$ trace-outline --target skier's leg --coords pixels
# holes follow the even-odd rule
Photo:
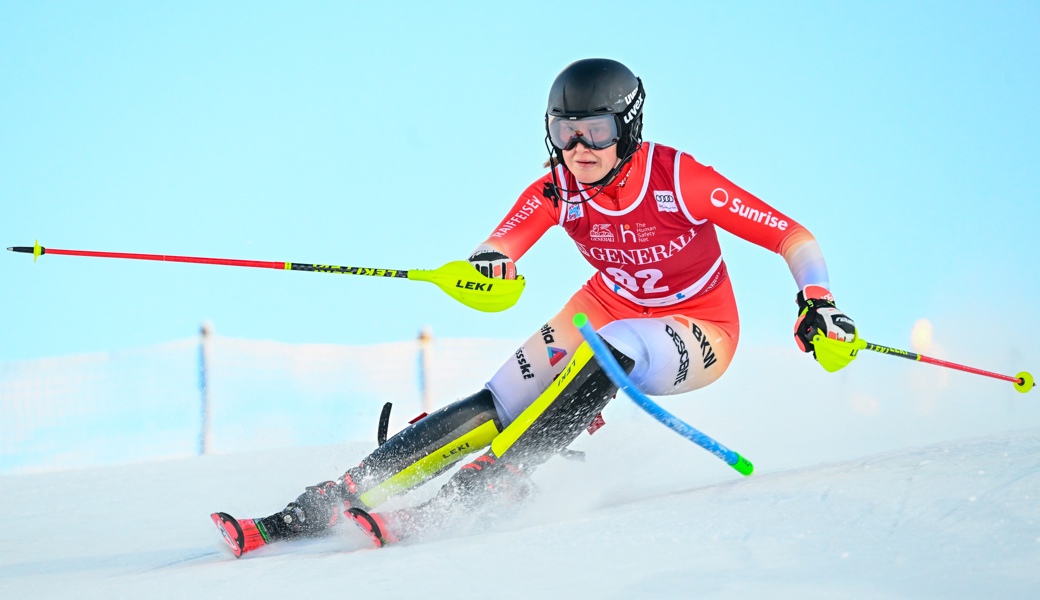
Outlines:
[[[484,389],[470,397],[456,402],[424,418],[397,434],[337,481],[328,481],[309,488],[280,512],[256,521],[266,542],[302,536],[320,535],[336,522],[344,506],[367,510],[377,506],[390,497],[418,486],[452,466],[468,454],[484,448],[552,383],[567,365],[581,341],[580,333],[569,323],[575,312],[586,312],[593,323],[604,323],[611,320],[604,307],[584,288],[573,296],[564,309],[533,335],[500,369]],[[564,448],[587,424],[578,427],[572,422],[570,429],[578,428],[554,451]],[[478,472],[488,462],[482,461],[466,466],[464,473]],[[596,410],[587,416],[589,421],[600,411]]]
[[[460,469],[430,503],[418,509],[393,513],[358,523],[385,535],[372,537],[384,542],[406,536],[433,521],[443,520],[446,512],[468,508],[485,499],[506,492],[508,496],[522,495],[528,487],[526,479],[534,467],[570,444],[618,391],[599,367],[587,345],[577,347],[566,366],[535,400],[529,402],[524,394],[529,393],[515,368],[502,368],[488,385],[495,393],[500,415],[516,407],[523,407],[492,442],[490,451]],[[703,387],[718,379],[732,361],[739,335],[739,326],[731,289],[726,285],[703,303],[689,307],[688,314],[610,320],[605,311],[593,313],[591,321],[610,348],[640,390],[653,395],[679,394]],[[566,344],[566,336],[557,332],[574,330],[559,323],[561,317],[579,311],[570,305],[542,331],[555,330],[554,337]],[[538,356],[529,350],[539,344],[531,339],[521,350],[527,355]],[[537,375],[545,363],[532,365],[531,372]],[[582,312],[590,312],[586,302]]]
[[[621,319],[599,329],[600,335],[619,349],[635,359],[636,365],[630,376],[633,382],[643,392],[650,395],[667,395],[683,393],[704,387],[720,378],[732,361],[739,339],[739,319],[731,285],[728,278],[709,294],[695,299],[666,314],[647,319]]]
[[[431,526],[448,524],[457,514],[468,513],[489,501],[510,502],[526,497],[533,485],[527,479],[536,467],[565,448],[586,428],[616,394],[617,389],[597,363],[589,346],[582,342],[556,380],[491,442],[491,449],[456,472],[431,500],[416,508],[381,514],[352,509],[348,515],[379,545],[407,538]],[[611,347],[614,356],[626,371],[632,370],[635,361]]]
[[[485,389],[440,409],[416,422],[389,439],[361,462],[359,466],[348,470],[338,481],[328,481],[309,487],[283,510],[256,521],[267,542],[296,537],[322,535],[336,522],[344,507],[375,507],[391,496],[411,489],[436,476],[471,453],[486,447],[503,428],[497,414],[491,392]]]
[[[616,348],[633,358],[636,364],[629,377],[639,390],[650,395],[670,395],[688,392],[704,387],[717,380],[727,369],[733,357],[737,342],[736,334],[730,329],[716,322],[675,315],[666,317],[643,319],[625,319],[613,322],[599,330],[599,334]]]

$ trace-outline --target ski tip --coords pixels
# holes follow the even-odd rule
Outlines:
[[[243,545],[240,540],[244,540],[244,535],[238,522],[227,513],[217,512],[210,515],[213,522],[219,531],[235,557],[240,558],[243,553]]]

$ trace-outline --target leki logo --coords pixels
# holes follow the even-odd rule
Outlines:
[[[494,284],[488,284],[469,281],[464,281],[460,279],[456,281],[455,287],[460,288],[478,291],[491,291]]]

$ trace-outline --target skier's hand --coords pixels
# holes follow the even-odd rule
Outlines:
[[[851,343],[856,339],[857,331],[853,320],[835,307],[833,297],[828,290],[820,286],[810,285],[798,293],[797,298],[799,313],[794,329],[794,336],[799,347],[804,352],[811,352],[827,371],[836,371],[845,366],[855,358],[857,349],[833,342]],[[813,341],[818,335],[822,338],[819,342],[820,347]]]
[[[507,256],[482,244],[468,259],[473,266],[486,277],[511,280],[516,278],[516,270],[515,263]]]

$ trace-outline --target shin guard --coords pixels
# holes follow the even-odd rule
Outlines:
[[[392,496],[409,490],[427,481],[449,468],[467,455],[485,448],[502,430],[494,404],[492,393],[485,388],[473,395],[455,402],[421,419],[387,440],[357,467],[348,471],[347,476],[357,488],[356,495],[363,504],[362,508],[373,508]]]
[[[565,449],[593,420],[616,394],[618,389],[600,367],[587,343],[583,343],[576,349],[570,362],[548,388],[498,436],[492,441],[491,450],[494,455],[510,464],[526,468],[539,464]],[[607,343],[608,347],[625,371],[631,372],[635,361]]]

